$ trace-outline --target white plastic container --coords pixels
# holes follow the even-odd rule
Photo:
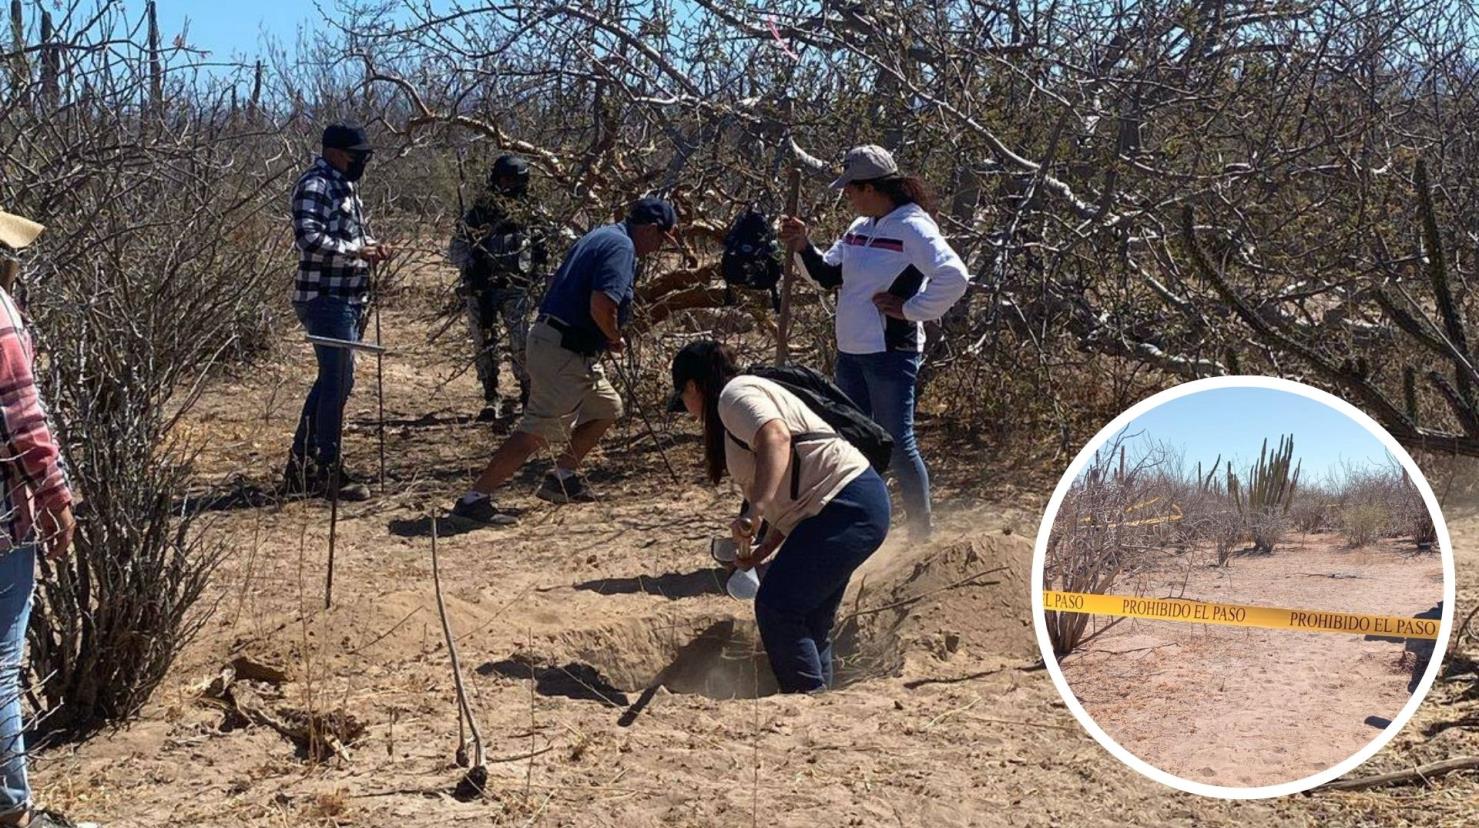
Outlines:
[[[758,573],[753,568],[749,569],[736,569],[727,580],[726,588],[730,596],[738,600],[753,600],[758,592],[760,581]]]

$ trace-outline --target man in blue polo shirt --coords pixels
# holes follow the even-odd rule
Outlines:
[[[551,442],[569,443],[535,494],[552,502],[588,501],[594,498],[575,469],[622,413],[621,398],[606,379],[599,360],[604,352],[620,353],[625,346],[622,331],[630,319],[637,259],[654,253],[672,236],[677,217],[671,205],[657,198],[644,198],[633,204],[624,222],[604,225],[589,232],[573,246],[558,269],[527,338],[526,367],[530,381],[530,397],[516,430],[497,450],[471,489],[453,506],[450,516],[454,522],[472,527],[511,523],[512,518],[500,511],[490,494],[510,479],[535,452]]]

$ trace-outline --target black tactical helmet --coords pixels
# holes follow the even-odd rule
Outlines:
[[[530,173],[528,160],[518,155],[505,154],[497,158],[491,168],[488,175],[488,185],[490,189],[509,195],[522,195],[527,189]],[[516,183],[511,187],[502,186],[503,178],[513,178]]]

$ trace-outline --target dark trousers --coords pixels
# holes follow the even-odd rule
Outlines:
[[[344,408],[354,384],[354,353],[349,349],[314,345],[318,375],[303,405],[291,451],[296,457],[312,459],[327,467],[339,460]],[[295,312],[309,335],[359,342],[362,307],[334,297],[318,297],[306,303],[295,303]]]
[[[782,693],[820,692],[833,684],[831,631],[851,574],[883,543],[889,529],[890,505],[885,483],[871,468],[847,485],[820,513],[799,523],[786,539],[764,577],[754,603],[761,637]]]

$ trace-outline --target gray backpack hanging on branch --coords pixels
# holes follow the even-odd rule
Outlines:
[[[733,288],[768,291],[771,296],[773,309],[780,310],[779,284],[783,266],[783,250],[769,219],[762,211],[750,208],[738,216],[725,237],[723,254],[721,260],[721,273],[725,283],[725,304],[734,304]]]

